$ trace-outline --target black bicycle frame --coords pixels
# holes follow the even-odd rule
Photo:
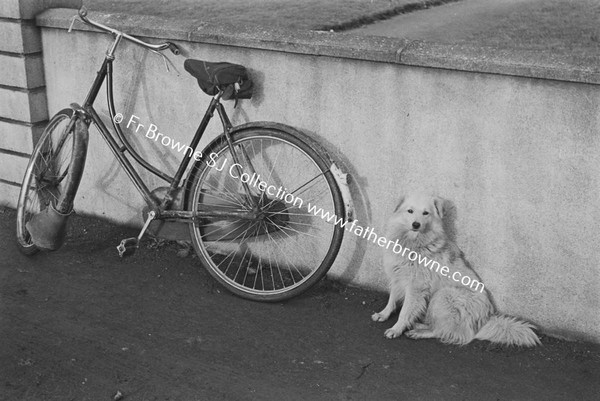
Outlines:
[[[85,116],[88,123],[90,119],[98,129],[112,152],[148,205],[156,214],[156,219],[181,219],[188,220],[200,217],[222,217],[255,218],[254,213],[229,211],[207,210],[194,213],[182,210],[167,210],[173,201],[175,192],[180,186],[183,176],[189,164],[191,156],[195,151],[216,109],[221,120],[226,138],[231,150],[233,159],[238,163],[237,156],[233,149],[230,132],[233,127],[220,100],[222,92],[213,97],[201,121],[189,146],[194,151],[183,158],[174,177],[167,175],[143,159],[130,144],[115,119],[116,114],[114,105],[112,76],[113,72],[114,51],[120,39],[118,36],[107,54],[87,96],[82,107],[76,104],[72,104],[72,108]],[[127,151],[142,167],[170,184],[167,192],[160,203],[156,200],[125,154]],[[111,120],[121,145],[117,141],[100,118],[93,106],[102,85],[106,81],[107,86],[107,98]],[[246,192],[250,193],[247,187]]]

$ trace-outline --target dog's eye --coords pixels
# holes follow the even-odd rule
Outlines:
[[[423,214],[423,215],[427,215],[430,213],[428,211],[424,211]]]
[[[411,214],[413,213],[413,210],[412,209],[408,209],[407,212]]]

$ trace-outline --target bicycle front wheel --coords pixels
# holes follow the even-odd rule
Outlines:
[[[40,250],[33,242],[26,226],[33,216],[51,206],[63,213],[70,212],[75,191],[80,179],[85,159],[85,149],[81,152],[77,152],[77,146],[87,146],[87,142],[74,141],[75,122],[72,109],[64,109],[59,112],[51,119],[34,149],[24,176],[17,205],[17,222],[16,226],[17,246],[22,253],[29,255],[36,254]],[[74,157],[76,153],[80,153],[78,157]]]
[[[310,138],[292,128],[276,124],[266,124],[262,127],[242,128],[232,134],[232,144],[236,155],[235,159],[225,138],[221,137],[207,148],[204,159],[196,164],[191,172],[188,190],[188,209],[194,212],[217,211],[222,215],[198,218],[191,227],[193,245],[201,260],[212,276],[235,294],[252,300],[265,301],[280,301],[301,294],[324,276],[334,262],[342,242],[343,227],[335,222],[344,217],[344,202],[330,168],[331,163],[322,148]],[[238,217],[227,216],[227,213],[238,213]]]

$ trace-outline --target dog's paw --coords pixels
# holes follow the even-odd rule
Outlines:
[[[374,313],[371,317],[373,321],[378,322],[383,322],[387,320],[389,316],[384,315],[384,314],[380,312],[378,313]]]
[[[414,339],[418,339],[420,338],[419,333],[415,330],[410,330],[406,332],[405,331],[405,335],[409,338]]]
[[[386,338],[391,339],[400,337],[402,334],[403,330],[393,327],[391,328],[386,330],[384,334]]]

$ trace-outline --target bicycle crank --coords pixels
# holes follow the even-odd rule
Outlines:
[[[156,214],[154,211],[150,211],[147,218],[145,223],[140,233],[137,237],[133,237],[124,239],[121,242],[117,247],[118,252],[120,257],[127,257],[133,255],[139,247],[139,243],[151,222],[155,218]]]

